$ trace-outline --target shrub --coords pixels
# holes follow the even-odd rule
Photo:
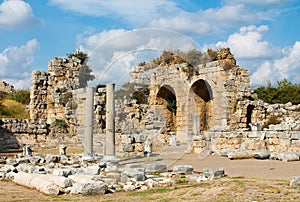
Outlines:
[[[64,120],[60,119],[55,119],[53,123],[53,126],[63,129],[67,129],[68,125],[67,124]]]
[[[167,109],[171,112],[176,115],[177,108],[176,104],[176,100],[168,100],[167,107]]]
[[[29,104],[30,100],[30,91],[28,90],[20,90],[13,92],[10,97],[11,97],[11,99],[26,105]]]
[[[274,125],[279,124],[282,122],[280,120],[281,116],[272,116],[267,120],[268,121],[264,123],[262,127],[263,128],[268,128],[270,124],[271,125]]]

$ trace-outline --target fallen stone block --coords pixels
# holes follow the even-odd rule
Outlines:
[[[133,185],[131,184],[127,184],[123,186],[123,190],[126,191],[132,191],[136,189],[137,188]]]
[[[72,169],[68,168],[57,168],[59,169],[54,169],[52,173],[54,175],[67,177],[72,174]]]
[[[130,168],[132,169],[127,169],[123,170],[122,175],[121,173],[121,178],[123,182],[128,180],[128,178],[133,178],[137,180],[135,181],[144,181],[146,179],[145,172],[145,168]]]
[[[59,156],[55,155],[47,154],[45,158],[46,163],[58,163],[59,161]]]
[[[209,179],[220,178],[225,176],[225,173],[224,168],[204,168],[203,171],[203,175]]]
[[[31,188],[36,189],[41,192],[48,195],[58,195],[60,190],[59,189],[58,185],[57,185],[51,181],[44,178],[44,175],[34,174],[30,174],[22,172],[20,172],[16,174],[13,181],[18,184],[24,186]]]
[[[249,159],[253,158],[253,152],[247,151],[236,151],[228,153],[228,155],[227,155],[229,159],[233,160],[236,159]]]
[[[290,182],[290,186],[300,186],[300,176],[293,176]]]
[[[299,157],[296,153],[292,152],[286,152],[282,153],[278,153],[277,155],[278,157],[278,161],[279,160],[286,162],[295,161],[299,161]]]
[[[91,182],[100,181],[98,180],[102,177],[98,175],[99,176],[95,175],[86,175],[74,174],[76,175],[72,175],[68,176],[68,178],[73,180],[74,182],[79,183],[84,183]]]
[[[45,177],[44,178],[48,180],[53,182],[61,188],[64,188],[62,189],[72,186],[73,180],[70,179],[62,176],[58,176],[51,174],[47,174],[43,176]]]
[[[269,159],[272,160],[278,160],[278,154],[274,152],[272,154],[271,152]]]
[[[73,194],[94,195],[99,194],[103,194],[107,193],[108,189],[107,185],[105,183],[101,182],[88,182],[86,183],[76,183],[71,187],[70,188],[70,193]]]
[[[173,172],[177,173],[178,174],[189,174],[193,173],[193,166],[189,165],[178,165],[173,167]]]
[[[146,167],[146,173],[157,173],[166,172],[167,170],[167,166],[164,164],[147,164]]]
[[[35,166],[23,164],[21,164],[16,167],[16,168],[18,172],[32,173],[38,168]]]
[[[271,152],[269,151],[257,151],[253,153],[253,157],[257,159],[269,159],[271,154]]]

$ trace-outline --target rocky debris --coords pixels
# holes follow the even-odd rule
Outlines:
[[[179,175],[185,174],[187,180],[200,183],[205,180],[211,180],[221,175],[219,170],[203,172],[203,175],[193,173],[193,167],[189,165],[182,165],[174,166],[172,172],[167,172],[167,166],[164,164],[144,164],[138,163],[132,164],[128,164],[116,170],[110,170],[106,168],[106,163],[101,158],[94,161],[85,162],[82,158],[77,156],[53,155],[45,155],[47,156],[36,155],[25,158],[29,160],[23,161],[24,157],[14,159],[6,158],[0,166],[0,179],[9,179],[20,185],[28,187],[49,195],[56,195],[61,193],[72,194],[80,194],[84,195],[112,193],[116,191],[122,191],[145,190],[155,187],[173,186]],[[62,164],[66,159],[61,157],[67,157],[71,163],[72,158],[75,164]],[[53,160],[47,162],[45,158]],[[18,165],[14,162],[20,162]]]
[[[292,178],[290,182],[290,186],[300,186],[300,176],[296,176],[292,177]]]

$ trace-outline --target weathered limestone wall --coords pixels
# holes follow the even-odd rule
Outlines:
[[[59,133],[57,129],[54,128],[47,124],[44,119],[41,119],[37,122],[31,119],[0,119],[0,151],[3,152],[13,149],[19,149],[24,144],[29,145],[33,148],[41,147],[50,148],[55,148],[61,144],[65,144],[71,146],[79,146],[82,144],[78,140],[77,136],[72,134],[66,133]]]
[[[10,85],[9,83],[5,82],[1,79],[0,80],[0,92],[4,92],[9,93],[14,92],[14,86]]]
[[[201,136],[196,136],[194,139],[192,152],[199,153],[206,151],[210,151],[218,154],[227,153],[231,151],[238,150],[266,151],[279,152],[300,152],[300,131],[285,130],[279,131],[267,131],[245,132],[208,132]]]

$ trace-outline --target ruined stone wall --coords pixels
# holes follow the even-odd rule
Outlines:
[[[196,153],[200,153],[206,151],[210,151],[221,155],[226,154],[232,151],[261,151],[284,152],[300,152],[300,131],[284,130],[273,130],[271,131],[266,131],[246,132],[248,131],[240,132],[208,132],[204,135],[195,137],[193,143],[193,147],[192,152]]]
[[[0,91],[3,92],[10,93],[15,91],[14,88],[15,87],[9,84],[10,83],[4,82],[1,78],[0,81]]]
[[[71,134],[65,133],[53,132],[54,128],[47,124],[44,119],[39,119],[38,123],[36,120],[30,119],[0,119],[0,152],[5,152],[14,149],[19,149],[25,144],[30,145],[33,149],[42,147],[47,148],[55,148],[61,144],[65,144],[69,146],[80,146],[82,142],[79,142],[77,137]]]

